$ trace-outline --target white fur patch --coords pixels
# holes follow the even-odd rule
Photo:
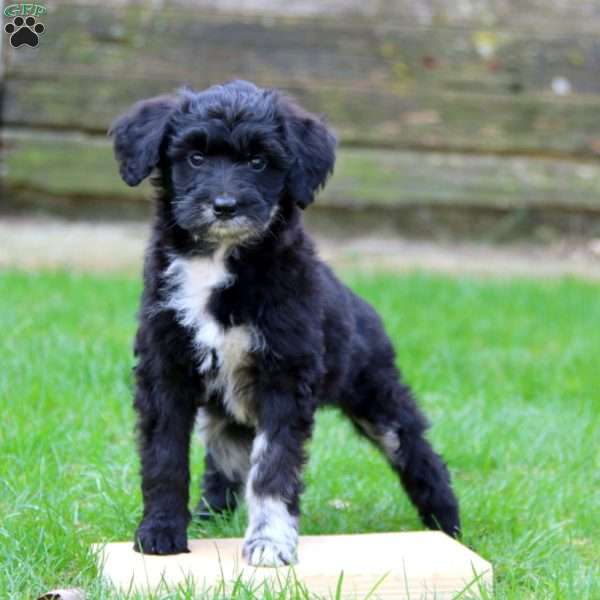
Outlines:
[[[231,276],[226,270],[224,260],[224,250],[219,250],[210,257],[197,257],[189,259],[181,258],[174,258],[166,271],[166,275],[174,287],[173,292],[165,305],[176,312],[178,321],[185,327],[194,330],[194,345],[202,359],[199,366],[202,373],[211,368],[211,350],[221,346],[223,334],[222,328],[208,312],[207,306],[210,296],[215,289],[226,287],[231,284]]]
[[[226,420],[213,417],[200,407],[197,414],[196,423],[198,432],[206,448],[210,450],[211,455],[222,473],[230,480],[245,482],[250,468],[250,454],[251,450],[250,443],[240,439],[233,439],[225,432],[227,424]]]
[[[251,365],[250,351],[259,346],[259,335],[246,326],[235,326],[224,329],[208,310],[208,300],[215,289],[227,287],[233,282],[232,275],[226,270],[225,261],[226,248],[221,248],[210,257],[174,258],[169,267],[166,274],[173,286],[173,291],[165,306],[175,311],[179,322],[194,332],[194,344],[198,359],[199,372],[208,376],[208,391],[221,391],[225,407],[234,419],[241,423],[253,424],[255,419],[252,413],[252,383],[248,376],[248,369]]]
[[[220,390],[223,396],[223,400],[226,410],[240,423],[253,424],[256,420],[252,408],[252,382],[247,370],[251,366],[249,353],[253,346],[251,333],[247,327],[238,326],[230,328],[222,335],[220,348],[216,348],[219,364],[216,376],[209,381],[209,390]]]
[[[298,519],[290,514],[286,505],[282,499],[270,496],[260,496],[255,493],[253,484],[255,476],[259,472],[261,458],[268,450],[268,443],[265,434],[260,433],[255,439],[252,449],[252,465],[248,478],[246,489],[246,501],[248,506],[249,522],[244,541],[243,556],[249,564],[255,566],[276,567],[295,563],[297,559],[298,529]]]
[[[251,459],[253,464],[258,468],[258,463],[267,450],[268,444],[267,437],[265,433],[259,433],[255,438],[252,446],[252,450]]]
[[[383,450],[389,459],[393,462],[398,460],[398,456],[401,449],[400,439],[397,433],[394,429],[388,429],[382,432],[368,421],[356,418],[355,421],[368,437],[378,444]]]
[[[387,430],[384,434],[380,436],[380,443],[387,455],[392,461],[397,458],[398,453],[400,450],[400,440],[398,435],[396,431],[392,430]]]

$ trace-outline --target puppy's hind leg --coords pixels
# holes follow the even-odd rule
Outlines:
[[[217,514],[229,512],[233,512],[237,506],[238,502],[238,498],[242,487],[241,482],[230,479],[220,470],[208,449],[205,456],[205,466],[201,488],[202,490],[202,496],[194,513],[196,517],[202,520],[210,520]]]
[[[254,432],[247,427],[232,422],[227,419],[200,409],[197,420],[198,428],[206,448],[205,463],[202,485],[202,496],[195,511],[195,517],[205,520],[212,518],[215,514],[232,511],[237,507],[239,498],[242,493],[250,466],[250,455]]]
[[[441,457],[435,453],[424,435],[428,426],[425,418],[415,403],[410,389],[401,383],[396,368],[372,370],[360,378],[354,395],[342,406],[360,431],[380,448],[399,477],[404,489],[418,512],[422,521],[428,528],[439,529],[452,536],[460,535],[460,524],[458,502],[452,489],[449,472]]]

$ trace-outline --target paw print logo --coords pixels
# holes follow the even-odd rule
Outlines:
[[[36,20],[33,16],[29,16],[25,19],[19,16],[14,18],[12,23],[5,24],[5,32],[10,35],[10,44],[15,48],[25,45],[32,47],[36,47],[39,42],[39,36],[45,32],[45,26]]]

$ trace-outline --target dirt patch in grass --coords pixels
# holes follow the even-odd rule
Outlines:
[[[546,245],[521,242],[517,244],[503,245],[463,242],[435,242],[390,236],[376,236],[338,238],[317,234],[316,239],[321,256],[338,268],[399,271],[424,270],[449,273],[465,273],[493,275],[548,277],[570,275],[591,279],[600,279],[600,239],[559,241]],[[140,270],[149,228],[146,222],[108,222],[70,221],[53,218],[4,217],[0,219],[0,267],[26,269],[68,269],[99,272]]]

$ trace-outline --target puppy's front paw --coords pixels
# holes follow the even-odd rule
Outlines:
[[[136,533],[134,548],[135,551],[147,554],[167,555],[172,554],[185,553],[189,552],[187,545],[187,526],[179,520],[162,517],[148,517],[142,521]]]
[[[260,567],[279,567],[293,564],[297,561],[296,552],[297,544],[290,541],[276,540],[263,537],[250,537],[245,540],[242,553],[244,558],[250,565]]]

